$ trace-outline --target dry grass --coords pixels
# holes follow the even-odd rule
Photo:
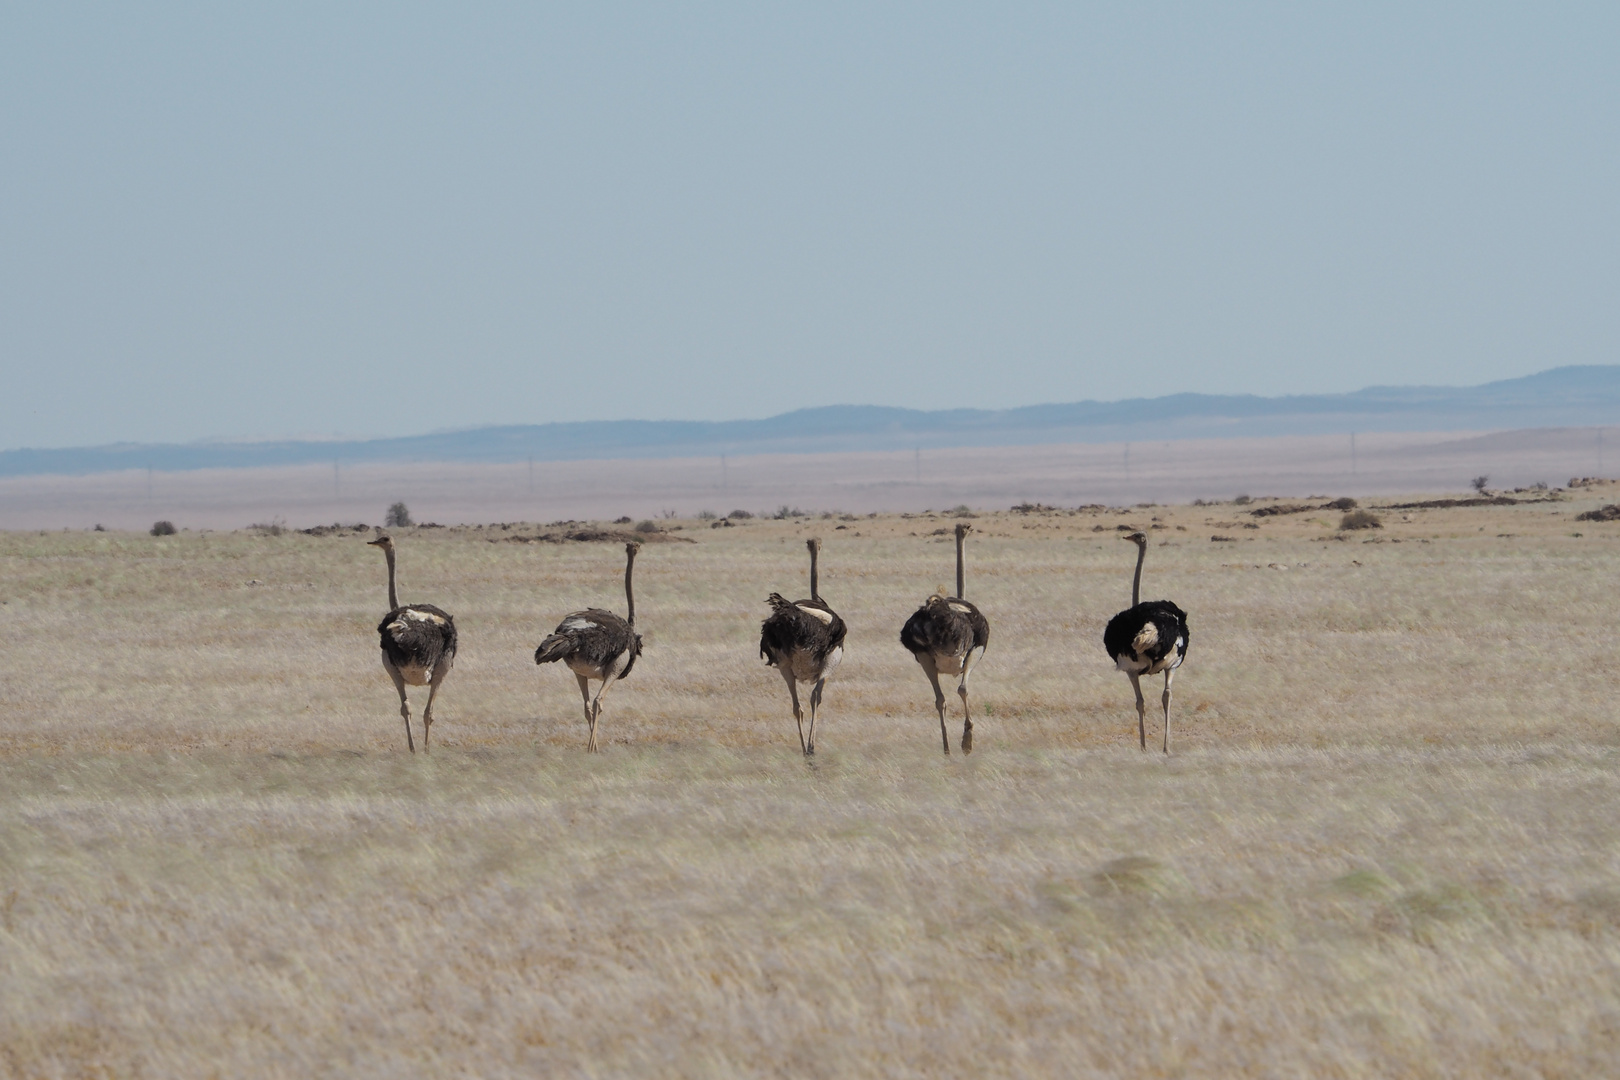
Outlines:
[[[1610,602],[1620,581],[1620,524],[1573,522],[1613,490],[1567,502],[1403,512],[1363,499],[1386,523],[1374,538],[1334,539],[1337,510],[1257,517],[1234,505],[978,517],[967,586],[995,627],[977,682],[976,754],[942,760],[926,682],[896,640],[904,615],[950,573],[949,516],[685,526],[637,560],[646,656],[603,707],[607,753],[588,758],[573,680],[531,664],[533,644],[571,607],[621,600],[615,546],[511,543],[538,530],[422,530],[400,537],[402,595],[456,612],[463,652],[442,696],[433,758],[408,757],[372,630],[383,606],[382,561],[360,536],[0,534],[0,610],[8,639],[0,687],[0,1076],[640,1075],[1593,1076],[1620,1056],[1619,734],[1606,683],[1618,657]],[[1128,686],[1101,655],[1101,626],[1128,594],[1131,553],[1119,525],[1154,528],[1144,592],[1189,609],[1194,639],[1178,688],[1173,757],[1138,753]],[[803,592],[803,535],[825,537],[823,592],[852,625],[848,660],[830,685],[816,764],[801,762],[781,680],[754,655],[766,591]]]

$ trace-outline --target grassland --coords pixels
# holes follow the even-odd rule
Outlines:
[[[401,595],[455,612],[462,649],[438,707],[433,757],[409,756],[372,630],[384,605],[382,559],[357,535],[0,533],[0,1076],[1069,1075],[1126,1076],[1595,1076],[1620,1060],[1620,719],[1611,697],[1620,525],[1575,521],[1615,489],[1515,506],[1378,511],[1386,527],[1345,535],[1327,510],[1258,518],[1234,505],[978,515],[967,588],[995,628],[977,683],[976,753],[942,758],[926,682],[896,640],[900,622],[951,571],[948,514],[682,526],[638,559],[638,612],[647,652],[604,707],[605,754],[588,757],[573,680],[531,663],[533,645],[568,609],[621,600],[619,550],[610,544],[522,542],[542,526],[420,530],[400,535]],[[1178,688],[1172,756],[1139,753],[1128,685],[1100,652],[1101,625],[1128,599],[1131,553],[1117,526],[1152,528],[1144,595],[1173,597],[1190,612],[1194,640]],[[851,625],[848,658],[830,686],[814,764],[801,760],[781,681],[754,652],[766,591],[803,592],[803,536],[825,538],[822,592]]]

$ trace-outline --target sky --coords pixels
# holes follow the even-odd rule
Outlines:
[[[1620,363],[1620,4],[1253,4],[179,4],[146,4],[6,4],[0,17],[0,449],[194,439],[397,435],[492,424],[602,419],[733,419],[843,402],[935,409],[1201,393],[1327,393],[1377,384],[1474,384],[1562,365]]]

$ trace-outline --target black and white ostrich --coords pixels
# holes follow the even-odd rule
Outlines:
[[[1132,607],[1114,616],[1105,627],[1104,645],[1117,668],[1127,674],[1135,691],[1141,747],[1145,752],[1145,703],[1140,684],[1140,677],[1164,672],[1165,680],[1162,702],[1164,711],[1164,752],[1168,753],[1170,725],[1171,684],[1174,672],[1182,664],[1190,639],[1186,613],[1175,604],[1165,600],[1140,602],[1140,580],[1147,542],[1146,534],[1136,532],[1122,538],[1138,545],[1138,554],[1132,589]]]
[[[399,605],[396,590],[396,559],[394,543],[389,535],[384,534],[367,543],[381,548],[387,561],[389,610],[378,626],[383,666],[393,680],[400,698],[400,712],[405,724],[408,747],[414,753],[411,711],[407,700],[406,685],[429,686],[429,696],[423,711],[424,735],[424,753],[428,752],[433,703],[438,689],[452,669],[457,645],[457,632],[451,616],[440,608],[426,604]]]
[[[601,700],[610,684],[628,676],[642,650],[642,639],[634,630],[635,612],[632,583],[633,566],[640,544],[632,542],[626,544],[625,592],[627,603],[627,615],[624,619],[609,611],[593,608],[569,614],[535,651],[535,663],[542,664],[562,660],[576,676],[584,705],[584,713],[589,728],[588,751],[598,751],[596,729]],[[601,685],[593,700],[588,683],[592,679],[601,681]]]
[[[951,754],[945,719],[945,696],[940,686],[939,674],[960,675],[957,692],[964,705],[964,725],[960,747],[965,754],[972,751],[972,728],[968,694],[968,680],[972,668],[982,656],[988,643],[989,623],[976,607],[964,599],[964,539],[972,527],[961,522],[955,527],[956,550],[956,595],[947,598],[942,591],[930,597],[906,622],[900,634],[901,643],[912,653],[933,687],[945,755]]]
[[[806,542],[810,557],[810,598],[792,602],[773,592],[767,600],[773,611],[762,624],[760,653],[769,666],[778,668],[789,689],[803,753],[808,756],[814,754],[814,727],[825,681],[841,662],[846,632],[845,622],[819,597],[817,567],[820,540],[812,538]],[[806,736],[797,688],[798,683],[813,684],[810,699],[810,728]]]

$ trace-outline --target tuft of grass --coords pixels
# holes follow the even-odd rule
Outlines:
[[[1377,515],[1367,510],[1357,509],[1345,514],[1342,518],[1339,527],[1343,531],[1348,531],[1383,528],[1383,523]]]
[[[634,527],[634,531],[638,533],[647,534],[658,533],[663,531],[661,526],[655,521],[648,519],[637,523]]]
[[[1377,872],[1364,869],[1350,872],[1335,878],[1332,884],[1335,889],[1358,897],[1374,898],[1386,895],[1394,889],[1394,883]]]
[[[1166,891],[1170,877],[1168,869],[1162,862],[1146,856],[1134,855],[1114,859],[1093,872],[1091,879],[1094,891],[1106,894],[1157,894]]]

